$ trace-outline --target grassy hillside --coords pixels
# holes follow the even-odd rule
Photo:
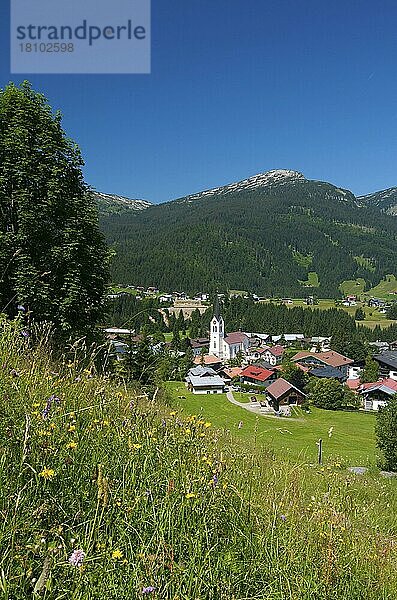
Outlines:
[[[381,313],[379,309],[368,306],[361,302],[357,302],[357,306],[348,306],[338,305],[338,310],[345,312],[351,316],[354,317],[357,308],[360,307],[363,309],[365,315],[365,319],[359,323],[371,329],[378,325],[383,329],[386,328],[395,323],[395,321],[387,318],[385,314]],[[319,299],[318,304],[308,306],[305,300],[301,299],[294,299],[292,305],[288,305],[287,308],[300,307],[310,310],[328,310],[335,307],[335,301],[332,299]],[[269,301],[263,301],[263,303],[267,303]]]
[[[247,289],[260,295],[291,295],[297,297],[315,292],[319,297],[338,297],[340,282],[362,278],[367,282],[367,287],[372,287],[388,274],[394,272],[397,257],[396,248],[397,221],[375,209],[359,205],[353,194],[330,184],[303,179],[278,186],[229,191],[226,195],[223,191],[208,192],[204,197],[185,199],[151,207],[141,212],[102,217],[102,227],[109,242],[117,251],[113,266],[113,277],[116,282],[156,286],[164,290],[181,289],[190,292],[205,290]]]
[[[304,459],[284,460],[282,448],[273,449],[274,438],[264,445],[254,427],[249,442],[220,430],[204,416],[166,407],[159,393],[154,401],[142,397],[142,391],[126,388],[68,361],[52,364],[44,348],[34,353],[16,326],[0,322],[0,413],[0,597],[5,600],[17,600],[29,598],[90,600],[132,598],[235,600],[335,600],[340,598],[378,600],[397,596],[396,554],[397,508],[396,481],[380,479],[375,472],[360,479],[349,474],[330,459],[321,470]]]
[[[251,445],[255,443],[257,447],[272,448],[277,456],[294,462],[305,461],[316,463],[318,450],[317,445],[319,437],[324,440],[324,456],[326,465],[337,463],[345,467],[359,464],[374,467],[376,463],[376,454],[374,432],[375,416],[371,414],[354,412],[326,411],[313,407],[310,414],[297,409],[293,418],[287,419],[259,416],[230,403],[224,394],[215,398],[208,395],[195,395],[187,391],[182,383],[172,382],[167,385],[183,412],[201,414],[216,426],[232,433],[233,437],[245,444]],[[248,402],[249,394],[235,394],[235,400]],[[243,427],[238,430],[238,423],[243,420]],[[327,436],[332,426],[333,428],[332,437]],[[185,396],[184,400],[177,398],[181,395]]]

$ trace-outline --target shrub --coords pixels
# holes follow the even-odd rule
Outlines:
[[[375,430],[377,445],[383,455],[380,461],[380,466],[389,471],[397,471],[397,395],[394,396],[388,400],[386,406],[380,408],[377,414]]]

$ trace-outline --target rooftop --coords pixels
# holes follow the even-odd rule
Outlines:
[[[275,399],[281,398],[282,396],[290,391],[295,391],[304,397],[305,395],[303,392],[287,381],[282,378],[277,379],[277,380],[270,384],[266,391]]]
[[[251,365],[245,367],[241,372],[241,377],[248,377],[260,381],[265,381],[275,373],[270,370],[265,369],[259,366]]]

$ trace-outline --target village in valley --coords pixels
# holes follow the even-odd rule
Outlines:
[[[217,394],[225,394],[230,403],[257,414],[266,416],[291,417],[293,407],[300,407],[308,411],[310,406],[308,390],[312,381],[331,381],[339,383],[350,397],[350,404],[338,407],[371,412],[379,410],[397,391],[397,341],[388,342],[376,340],[369,343],[367,358],[356,358],[342,354],[334,348],[332,336],[322,334],[307,336],[305,331],[271,334],[264,332],[230,331],[222,313],[222,300],[225,294],[217,294],[210,299],[210,294],[201,293],[192,298],[184,293],[162,293],[155,287],[148,288],[128,286],[127,290],[116,292],[108,297],[111,301],[133,293],[136,300],[156,297],[159,303],[158,311],[166,321],[179,316],[188,323],[194,312],[201,315],[211,310],[212,316],[208,323],[208,334],[193,338],[186,332],[184,350],[173,347],[172,341],[152,342],[152,349],[155,354],[166,348],[177,358],[182,359],[190,354],[183,383],[187,392],[199,396]],[[119,361],[125,360],[129,353],[134,353],[144,336],[135,330],[108,326],[106,333],[111,342],[114,354]],[[371,310],[376,309],[383,315],[390,304],[386,300],[371,297],[366,303]],[[354,308],[360,303],[356,295],[350,294],[337,302],[337,306]],[[308,308],[319,303],[315,296],[308,296],[305,302]],[[373,366],[370,377],[363,377],[368,359]],[[279,301],[279,305],[290,306],[294,301],[288,297]],[[254,302],[266,302],[266,299],[253,295]],[[184,396],[180,386],[178,399],[183,401]],[[290,369],[296,376],[288,377]]]

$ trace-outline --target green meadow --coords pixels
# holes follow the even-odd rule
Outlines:
[[[365,314],[365,320],[358,322],[370,328],[374,328],[376,325],[380,325],[380,327],[385,328],[396,322],[389,319],[377,309],[366,305],[361,302],[357,302],[357,305],[348,307],[342,305],[338,305],[337,308],[346,312],[352,316],[354,316],[355,312],[358,307],[362,307]],[[336,307],[334,299],[319,299],[317,304],[313,306],[308,306],[305,299],[293,299],[293,303],[287,306],[291,308],[298,306],[308,309],[314,309],[325,310]]]
[[[195,395],[186,390],[182,382],[168,382],[167,388],[179,406],[183,414],[197,414],[212,422],[215,427],[222,429],[226,436],[235,439],[237,443],[245,445],[252,451],[253,446],[274,451],[277,457],[294,461],[306,461],[313,463],[317,461],[318,448],[317,443],[320,437],[323,441],[323,452],[324,464],[337,463],[347,466],[375,466],[377,454],[375,446],[374,430],[375,418],[373,414],[361,412],[328,411],[312,407],[310,413],[295,409],[291,418],[257,415],[228,401],[225,394],[219,395]],[[235,393],[235,399],[241,402],[241,395],[245,402],[249,402],[249,394]],[[238,423],[243,420],[243,425],[239,430]]]

